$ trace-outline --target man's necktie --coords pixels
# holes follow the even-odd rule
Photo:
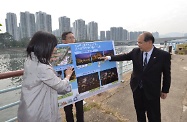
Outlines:
[[[144,60],[143,65],[143,69],[144,71],[147,65],[147,55],[148,53],[146,51]],[[140,89],[141,88],[143,87],[142,80],[140,80],[139,85]]]
[[[143,65],[143,69],[144,71],[147,65],[147,55],[148,53],[146,51],[144,60]]]

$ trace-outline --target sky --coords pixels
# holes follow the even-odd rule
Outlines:
[[[20,12],[28,11],[34,14],[39,11],[41,11],[51,15],[52,19],[52,30],[58,29],[59,25],[58,18],[64,16],[70,17],[71,23],[71,27],[74,20],[81,19],[85,20],[86,24],[92,21],[98,22],[98,31],[105,31],[110,30],[110,27],[122,27],[130,31],[141,31],[158,32],[161,34],[165,34],[173,32],[187,33],[187,0],[0,0],[0,23],[4,26],[0,28],[1,32],[5,32],[5,23],[6,13],[10,12],[17,14],[17,23],[20,19]]]

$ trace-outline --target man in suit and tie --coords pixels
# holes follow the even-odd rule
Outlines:
[[[133,93],[134,105],[136,111],[137,117],[137,121],[140,122],[146,122],[146,114],[147,112],[147,117],[149,121],[150,122],[161,122],[160,102],[160,98],[164,99],[167,97],[167,93],[169,93],[170,86],[171,82],[171,56],[169,53],[162,50],[158,49],[153,45],[154,41],[154,38],[152,34],[148,32],[145,32],[138,36],[137,43],[139,47],[140,48],[135,48],[127,54],[123,54],[119,55],[102,57],[101,59],[113,61],[125,61],[132,60],[133,62],[133,71],[131,75],[130,84]]]

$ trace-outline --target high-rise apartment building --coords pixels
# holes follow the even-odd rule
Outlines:
[[[47,29],[46,31],[48,32],[52,32],[52,22],[51,15],[47,14],[46,15],[46,21],[45,25]]]
[[[88,25],[86,24],[85,24],[83,32],[84,33],[82,41],[83,40],[88,40],[88,34],[87,33],[88,29]]]
[[[124,33],[123,34],[123,30],[124,32],[123,27],[117,27],[116,30],[117,28],[116,36],[116,40],[119,41],[124,41],[124,37],[123,39],[124,36],[123,35]]]
[[[151,33],[153,34],[154,38],[159,38],[159,34],[160,33],[156,32]]]
[[[53,34],[57,37],[60,37],[61,39],[61,35],[62,35],[59,30],[60,29],[55,29],[57,30],[53,30],[52,33]]]
[[[110,37],[110,31],[106,31],[106,40],[111,40]]]
[[[122,37],[124,41],[128,40],[128,31],[125,29],[123,29],[123,37]]]
[[[100,40],[102,41],[106,40],[105,35],[105,31],[100,31]]]
[[[49,32],[51,33],[52,31],[52,24],[51,15],[47,14],[44,12],[38,11],[40,12],[36,12],[36,31],[41,31],[39,30]]]
[[[20,12],[20,29],[21,35],[20,33],[21,37],[19,38],[32,37],[36,31],[35,24],[35,18],[34,14],[32,14],[28,12]]]
[[[59,30],[61,35],[63,32],[70,31],[71,30],[70,23],[70,18],[69,18],[65,16],[61,17],[59,19]]]
[[[11,35],[12,35],[14,40],[18,40],[19,36],[18,38],[18,32],[17,21],[17,17],[15,13],[7,13],[6,16],[6,20],[5,18],[6,24],[6,32],[7,32]]]
[[[138,36],[144,32],[142,31],[136,31],[132,32],[132,30],[129,34],[129,40],[137,40]]]
[[[89,40],[93,41],[98,40],[98,24],[96,22],[92,21],[93,22],[89,22],[87,26],[87,35]]]
[[[117,31],[116,27],[111,27],[110,30],[110,40],[114,40],[115,42],[116,39],[116,37],[117,33],[116,35]]]
[[[123,30],[124,32],[123,27],[111,27],[110,30],[110,39],[116,41],[123,41],[124,39],[124,35],[122,34],[124,34]]]
[[[129,34],[129,40],[134,40],[135,38],[135,33],[131,31]]]
[[[79,42],[81,40],[86,40],[86,28],[85,21],[81,19],[77,19],[79,20],[75,20],[75,22],[73,24],[73,29],[72,30],[74,34],[77,41]]]

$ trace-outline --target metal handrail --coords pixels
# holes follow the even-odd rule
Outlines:
[[[19,86],[13,87],[6,89],[4,89],[0,90],[0,94],[4,93],[15,90],[19,89],[23,86],[20,85]]]
[[[15,117],[6,121],[4,122],[13,122],[17,120],[17,117]]]
[[[11,71],[3,73],[0,73],[0,79],[3,79],[13,77],[22,76],[24,71],[25,70],[18,70],[14,71]],[[20,101],[16,101],[16,102],[4,105],[5,106],[0,106],[0,111],[3,111],[1,110],[7,109],[14,106],[18,105]],[[6,89],[4,89],[0,90],[0,94],[8,92],[22,88],[21,87],[21,85],[18,86]],[[17,120],[17,117],[13,117],[15,118],[12,118],[4,122],[13,122]]]
[[[21,101],[16,101],[16,102],[5,105],[1,107],[0,106],[0,111],[14,106],[19,104],[20,102]]]
[[[15,77],[23,75],[24,70],[18,70],[14,71],[11,71],[3,73],[0,73],[0,79],[10,78],[11,77]]]

